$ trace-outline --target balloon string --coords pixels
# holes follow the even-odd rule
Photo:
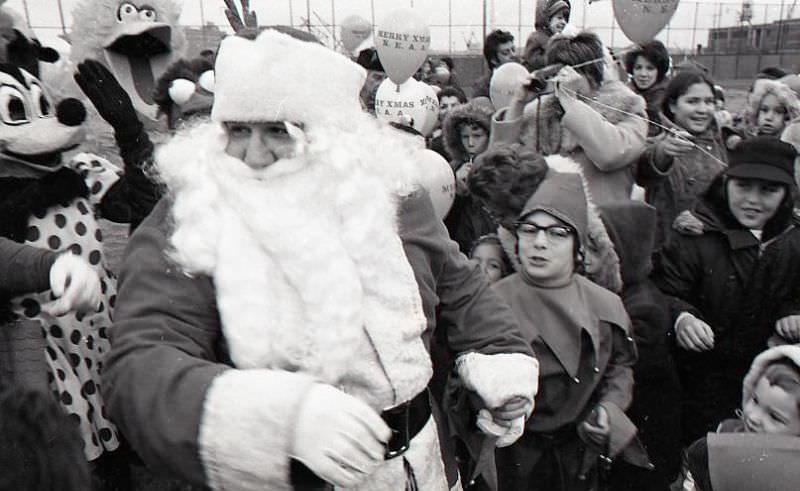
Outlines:
[[[637,114],[626,111],[590,98],[568,88],[562,86],[558,89],[594,105],[597,105],[646,122],[661,129],[670,134],[680,139],[689,143],[695,148],[715,161],[727,167],[728,163],[722,160],[699,145],[687,139],[679,134],[676,130]]]

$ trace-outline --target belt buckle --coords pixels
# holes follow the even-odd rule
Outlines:
[[[383,411],[385,421],[392,431],[392,434],[387,445],[386,451],[384,456],[387,461],[404,454],[408,450],[410,443],[409,425],[410,405],[410,400],[393,408]]]

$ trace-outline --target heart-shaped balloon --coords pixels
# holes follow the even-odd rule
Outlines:
[[[384,80],[378,88],[375,97],[375,113],[377,118],[383,121],[396,123],[411,127],[425,136],[432,130],[438,115],[438,100],[431,87],[412,78],[402,84],[398,85],[389,79]]]
[[[612,0],[613,8],[615,17],[624,34],[632,41],[642,45],[651,42],[660,31],[669,23],[677,8],[680,0]]]
[[[396,9],[389,13],[377,26],[375,30],[375,46],[380,60],[389,78],[396,84],[401,84],[410,78],[422,64],[427,56],[430,43],[430,31],[428,25],[415,11],[408,9]]]

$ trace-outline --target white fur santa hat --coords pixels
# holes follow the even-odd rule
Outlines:
[[[345,122],[356,112],[361,112],[359,93],[366,76],[365,71],[346,57],[318,44],[299,40],[277,31],[268,29],[259,34],[255,41],[232,35],[221,42],[215,65],[215,99],[212,111],[212,119],[217,122],[230,121],[242,122],[283,121],[307,124],[328,124]]]

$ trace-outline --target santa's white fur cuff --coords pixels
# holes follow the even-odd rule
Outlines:
[[[476,392],[489,408],[496,408],[502,405],[511,398],[517,396],[526,398],[532,403],[538,389],[538,361],[534,358],[521,353],[512,353],[488,355],[473,352],[458,356],[456,362],[457,373],[467,388]]]
[[[312,378],[302,374],[276,370],[258,369],[243,370],[231,369],[217,376],[207,392],[199,434],[200,455],[205,469],[208,486],[212,489],[231,491],[290,490],[289,475],[289,455],[294,434],[295,416],[306,393],[315,382]]]

